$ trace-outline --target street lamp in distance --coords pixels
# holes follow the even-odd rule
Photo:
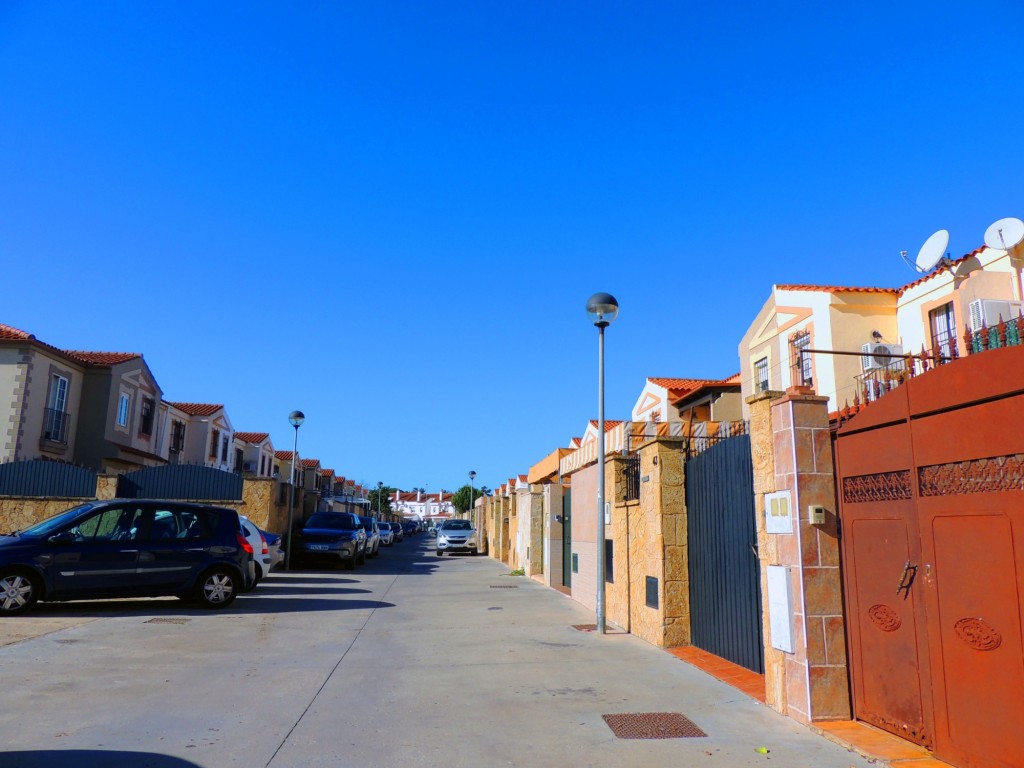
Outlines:
[[[605,503],[605,430],[604,407],[604,331],[617,317],[619,306],[615,298],[609,294],[601,292],[593,295],[587,300],[586,309],[589,318],[598,329],[599,333],[598,369],[598,449],[597,534],[597,601],[596,614],[597,632],[604,635],[606,628],[605,605],[606,582]]]
[[[304,423],[305,417],[301,411],[295,410],[289,414],[288,420],[294,429],[294,434],[289,491],[288,525],[285,570],[290,572],[293,531],[293,518],[295,486],[296,479],[295,472],[297,453],[297,438],[299,427]]]
[[[477,473],[471,469],[468,474],[471,486],[471,491],[468,512],[468,516],[471,521],[473,521],[475,517],[474,499],[475,489],[474,481]]]

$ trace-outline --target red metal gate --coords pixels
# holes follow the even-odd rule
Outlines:
[[[1021,633],[1024,614],[1024,347],[1010,347],[957,360],[911,380],[870,405],[838,430],[836,444],[852,688],[856,717],[934,749],[936,756],[966,768],[1024,768],[1024,643]]]

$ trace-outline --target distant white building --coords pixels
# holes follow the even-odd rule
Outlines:
[[[405,519],[422,521],[441,520],[447,519],[456,515],[456,509],[452,501],[453,494],[443,491],[439,493],[425,494],[421,488],[413,491],[395,491],[390,497],[391,504],[396,513]]]

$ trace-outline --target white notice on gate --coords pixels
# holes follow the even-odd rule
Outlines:
[[[768,565],[767,570],[767,583],[769,616],[770,620],[770,642],[772,647],[790,653],[794,652],[793,627],[793,609],[792,588],[790,567]]]

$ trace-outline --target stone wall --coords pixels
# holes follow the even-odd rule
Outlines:
[[[750,399],[751,431],[758,516],[758,534],[762,567],[762,591],[765,608],[765,651],[767,704],[800,722],[849,719],[850,713],[838,535],[834,512],[835,490],[830,434],[825,399],[803,388],[791,388],[782,396],[777,392]],[[783,651],[771,645],[771,612],[766,573],[768,565],[785,567],[792,591],[792,601],[787,609],[792,618],[793,652]],[[778,533],[766,532],[765,493],[786,493],[792,520],[788,530]],[[824,525],[811,524],[808,510],[813,504],[832,511]]]
[[[87,498],[13,497],[0,497],[0,532],[22,530],[57,514],[89,501],[98,500],[110,500],[116,498],[117,475],[97,475],[95,496]],[[275,533],[283,533],[287,526],[287,503],[280,505],[276,503],[277,493],[277,481],[269,478],[246,478],[243,482],[243,500],[193,500],[198,503],[231,508],[246,516],[259,527]],[[297,502],[296,509],[301,508]]]
[[[543,484],[542,505],[542,512],[544,523],[544,583],[551,587],[563,587],[563,543],[564,527],[561,521],[563,513],[564,485],[552,483]]]
[[[633,598],[631,602],[630,632],[662,648],[690,644],[690,621],[686,507],[685,502],[685,469],[681,440],[670,438],[657,438],[642,445],[639,450],[641,461],[640,500],[629,513],[630,539],[630,588]],[[647,606],[647,581],[649,577],[658,580],[658,608]]]

